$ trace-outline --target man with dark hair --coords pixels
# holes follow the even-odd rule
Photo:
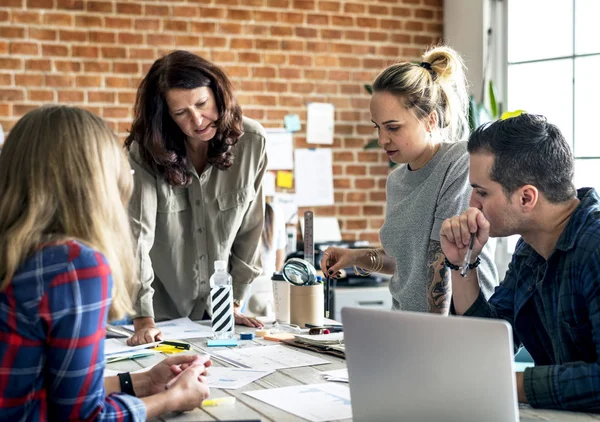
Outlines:
[[[537,365],[516,374],[519,401],[537,407],[600,412],[600,198],[593,188],[575,189],[572,182],[574,162],[569,147],[559,130],[540,116],[524,114],[504,121],[498,121],[478,129],[470,137],[468,147],[470,154],[470,181],[473,188],[469,209],[461,215],[445,220],[441,229],[441,246],[452,275],[452,313],[463,315],[504,319],[512,325],[515,348],[526,347]],[[514,235],[521,235],[504,280],[488,301],[481,293],[476,271],[468,271],[463,279],[461,273],[470,245],[472,250],[468,268],[475,268],[479,261],[478,255],[490,237]]]

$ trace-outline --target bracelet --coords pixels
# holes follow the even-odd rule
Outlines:
[[[129,372],[125,372],[127,373],[119,373],[118,376],[120,384],[121,390],[124,393],[135,397],[136,395],[133,388],[133,385],[131,376]]]
[[[444,264],[445,266],[451,270],[459,270],[461,267],[457,265],[453,264],[445,257]],[[475,261],[474,263],[469,263],[467,267],[471,270],[479,266],[481,262],[481,260],[479,256],[478,256]]]
[[[367,251],[367,255],[370,261],[370,269],[365,269],[361,267],[354,265],[354,274],[358,276],[365,277],[371,275],[372,273],[379,272],[383,269],[384,263],[383,255],[379,253],[378,249],[372,249]]]

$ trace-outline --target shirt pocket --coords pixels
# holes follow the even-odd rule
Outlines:
[[[188,189],[179,187],[170,187],[166,193],[163,198],[159,198],[157,210],[160,213],[176,213],[184,211],[189,209]]]
[[[243,221],[243,218],[249,205],[256,198],[256,193],[254,186],[250,185],[240,189],[221,194],[217,198],[218,207],[220,211],[218,218],[219,222],[218,226],[221,242],[232,244],[235,233],[237,233]]]

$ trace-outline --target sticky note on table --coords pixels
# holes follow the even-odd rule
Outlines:
[[[230,339],[211,339],[207,340],[207,346],[210,347],[222,347],[237,346],[238,342],[237,338],[232,338]]]
[[[281,332],[279,333],[268,334],[264,336],[265,341],[266,340],[276,341],[289,340],[293,340],[294,338],[294,334],[286,332]]]
[[[293,173],[289,171],[278,171],[277,174],[276,183],[278,187],[287,189],[291,189],[293,185]]]
[[[284,121],[285,127],[288,131],[293,132],[300,130],[301,128],[300,120],[298,115],[296,114],[289,114],[284,117]]]

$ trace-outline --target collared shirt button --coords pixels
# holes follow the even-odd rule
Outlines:
[[[203,228],[199,228],[196,230],[200,233],[204,232],[203,231]]]
[[[199,257],[201,259],[199,260],[204,260],[205,259],[205,255],[204,254]]]
[[[201,200],[199,199],[198,198],[195,202],[197,206],[200,206],[201,204]]]
[[[529,286],[528,289],[529,292],[533,291],[533,286]]]

